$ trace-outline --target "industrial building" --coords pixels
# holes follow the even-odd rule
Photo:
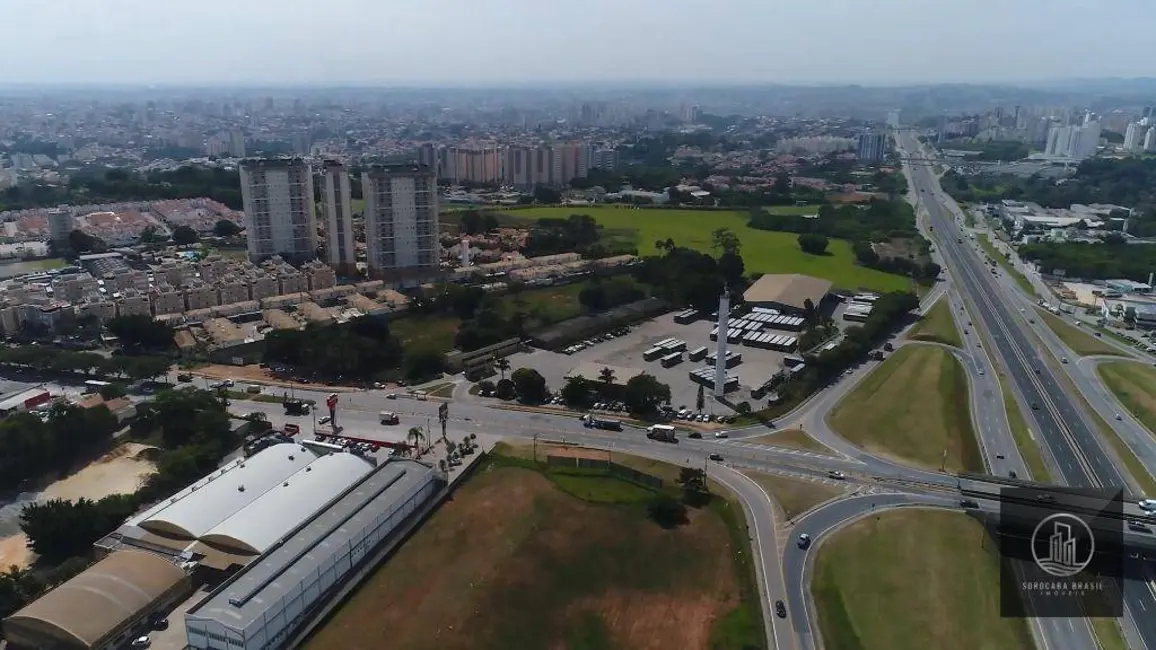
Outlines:
[[[748,306],[772,309],[791,314],[801,314],[806,312],[806,305],[809,300],[814,309],[819,310],[825,302],[832,286],[831,281],[798,274],[769,274],[763,276],[748,288],[744,294],[744,300]]]
[[[428,505],[447,483],[444,473],[417,460],[390,458],[380,464],[370,455],[330,449],[311,443],[276,443],[249,457],[235,460],[177,493],[128,519],[119,529],[96,543],[97,555],[104,559],[3,621],[6,635],[15,647],[44,648],[110,649],[149,631],[148,617],[164,614],[199,588],[216,588],[186,616],[191,648],[270,648],[293,631],[310,605],[326,597],[328,587],[343,584],[345,576],[415,513]]]

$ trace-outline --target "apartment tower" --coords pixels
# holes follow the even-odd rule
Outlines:
[[[350,177],[345,166],[335,161],[325,161],[321,177],[325,209],[326,254],[327,262],[340,276],[356,276],[355,240],[352,219]]]
[[[243,161],[239,168],[250,261],[257,263],[278,254],[287,261],[298,263],[313,259],[316,255],[317,243],[312,170],[308,162],[298,158],[254,159]]]
[[[439,269],[440,255],[437,182],[436,172],[426,164],[409,164],[405,165],[377,165],[362,173],[362,183],[365,200],[365,221],[367,256],[370,276],[403,285],[414,284],[430,277]]]

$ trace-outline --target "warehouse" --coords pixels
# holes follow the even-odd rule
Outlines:
[[[827,299],[832,283],[826,280],[798,274],[768,274],[761,277],[745,291],[744,300],[749,306],[766,309],[773,309],[792,314],[802,314],[806,312],[806,305],[808,300],[816,310],[820,310]]]
[[[108,556],[4,620],[5,637],[13,646],[28,648],[104,649],[120,646],[135,637],[134,629],[154,611],[161,611],[188,595],[192,588],[186,572],[178,565],[159,555],[141,551],[118,551]]]
[[[391,458],[273,546],[267,552],[220,586],[185,615],[189,648],[226,650],[275,648],[284,643],[308,618],[314,605],[324,601],[381,543],[427,505],[445,485],[445,475],[420,461]],[[247,537],[249,547],[265,543],[255,532],[257,524],[234,533]],[[277,519],[277,513],[270,513],[265,519]]]

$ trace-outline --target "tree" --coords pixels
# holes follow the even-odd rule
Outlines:
[[[581,409],[589,408],[593,402],[592,393],[592,382],[580,376],[568,378],[566,382],[560,391],[560,395],[564,403],[569,407]]]
[[[123,397],[125,397],[127,393],[123,385],[118,383],[113,383],[106,386],[102,386],[99,391],[99,393],[104,400],[111,400]]]
[[[741,287],[743,283],[743,278],[745,269],[745,265],[741,256],[736,251],[726,251],[718,258],[718,267],[721,274],[726,285],[730,287]]]
[[[712,248],[722,253],[726,253],[739,254],[741,249],[741,242],[739,238],[730,228],[723,227],[715,230],[712,234]]]
[[[670,387],[658,381],[654,376],[647,373],[642,373],[630,379],[626,384],[623,395],[623,400],[631,413],[638,415],[648,415],[654,413],[660,404],[670,401],[671,394]]]
[[[172,239],[173,243],[177,245],[190,245],[199,241],[199,236],[193,228],[185,225],[180,225],[173,230]]]
[[[425,380],[437,377],[444,371],[444,358],[442,354],[434,350],[417,350],[406,355],[403,365],[406,379],[412,383],[420,383]]]
[[[86,253],[99,253],[107,251],[107,244],[98,238],[92,236],[80,230],[74,230],[68,235],[67,246],[69,256],[74,258]]]
[[[241,231],[240,226],[233,221],[225,219],[217,221],[213,229],[214,236],[223,237],[236,237]]]
[[[700,492],[704,492],[708,491],[705,471],[699,468],[681,467],[679,477],[676,482],[682,485],[684,490],[690,490]]]
[[[117,338],[122,348],[127,351],[136,353],[145,350],[170,350],[174,345],[174,329],[166,324],[153,320],[150,316],[140,315],[117,316],[108,320],[104,326]]]
[[[687,509],[682,503],[666,495],[660,495],[652,499],[647,505],[648,516],[663,529],[673,529],[688,522]]]
[[[156,226],[148,226],[142,230],[138,237],[138,241],[143,244],[147,244],[156,242],[162,239],[159,235],[158,230]]]
[[[483,380],[476,383],[477,393],[487,396],[493,394],[496,389],[494,382],[487,380]]]
[[[418,455],[420,455],[421,444],[425,441],[426,437],[425,433],[421,427],[411,427],[408,431],[406,437],[407,441],[414,449],[418,450]]]
[[[548,395],[546,380],[538,371],[528,368],[519,368],[512,373],[511,378],[520,401],[533,404],[539,404],[545,401]]]
[[[496,395],[499,399],[506,400],[514,399],[517,395],[517,390],[513,381],[509,379],[501,379],[496,385]]]
[[[814,255],[825,255],[829,242],[828,238],[823,235],[809,233],[805,233],[798,236],[798,245],[803,252]]]
[[[558,190],[539,185],[533,189],[533,198],[535,202],[545,204],[557,204],[561,202],[561,194]]]
[[[38,561],[47,564],[56,564],[72,557],[89,554],[93,543],[116,528],[121,522],[135,511],[139,504],[136,498],[126,495],[113,495],[96,502],[83,498],[75,502],[57,499],[25,506],[20,515],[22,531],[27,535],[30,547],[38,556]]]
[[[504,380],[506,372],[509,370],[511,365],[507,357],[500,357],[495,360],[495,368],[499,370],[501,379]]]
[[[696,400],[696,411],[701,412],[704,410],[705,404],[705,389],[703,385],[699,384],[698,386]]]
[[[603,367],[600,372],[600,380],[608,387],[613,385],[616,378],[614,370],[608,367]]]
[[[814,325],[816,314],[816,309],[813,301],[809,298],[805,298],[804,303],[804,317],[809,324]]]

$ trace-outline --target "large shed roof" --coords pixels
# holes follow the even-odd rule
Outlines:
[[[350,453],[335,453],[319,458],[272,488],[203,535],[200,540],[208,544],[260,554],[264,552],[285,535],[315,515],[322,507],[371,471],[374,467],[368,460]]]
[[[761,277],[745,291],[744,298],[747,303],[775,303],[792,307],[802,311],[808,298],[817,308],[825,295],[830,291],[832,284],[829,280],[798,274],[768,274]]]
[[[183,570],[160,556],[141,551],[118,551],[108,556],[6,619],[5,629],[11,639],[42,635],[54,639],[67,640],[84,647],[94,647],[125,623],[137,617],[158,599],[186,578]]]
[[[273,445],[246,459],[239,459],[214,472],[143,513],[132,518],[126,523],[160,534],[192,539],[198,538],[257,499],[266,492],[318,458],[316,453],[300,445],[289,443]]]

